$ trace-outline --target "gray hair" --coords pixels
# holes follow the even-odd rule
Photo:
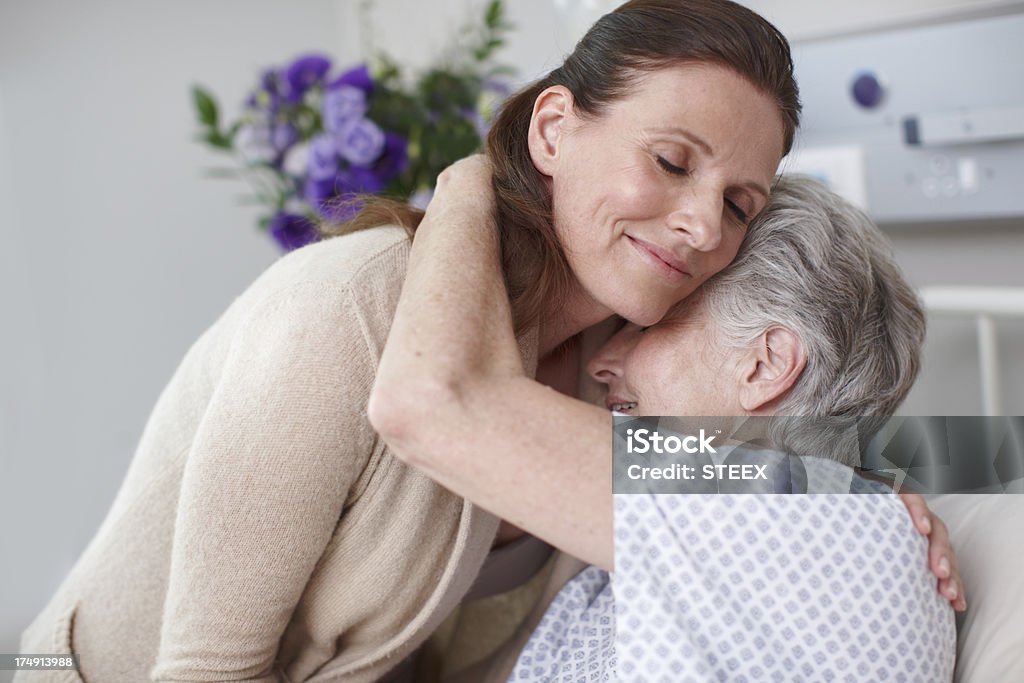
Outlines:
[[[780,415],[851,417],[892,415],[905,397],[918,373],[926,323],[919,299],[896,266],[888,240],[866,214],[812,179],[791,176],[778,178],[768,205],[752,224],[734,263],[704,285],[699,299],[715,323],[719,341],[732,347],[747,347],[769,327],[781,324],[801,338],[807,357],[806,368],[776,412]]]

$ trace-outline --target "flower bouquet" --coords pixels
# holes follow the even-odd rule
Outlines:
[[[287,66],[265,69],[237,119],[224,123],[213,94],[198,85],[192,91],[202,142],[234,158],[234,168],[210,170],[210,176],[246,179],[254,193],[244,199],[267,209],[258,222],[287,251],[318,240],[320,222],[339,223],[351,218],[360,209],[359,195],[386,193],[424,206],[440,172],[453,162],[479,150],[489,124],[509,89],[503,78],[510,70],[493,64],[493,52],[504,43],[504,35],[511,26],[504,20],[501,0],[491,0],[472,46],[408,83],[398,65],[383,55],[372,69],[364,63],[334,75],[331,58],[318,54],[302,55]]]

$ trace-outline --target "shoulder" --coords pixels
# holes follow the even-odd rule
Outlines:
[[[261,278],[271,285],[319,284],[336,288],[371,285],[378,280],[393,282],[396,275],[400,284],[407,265],[411,242],[405,230],[396,226],[382,226],[339,237],[329,238],[289,253],[270,266]]]
[[[338,349],[356,343],[368,353],[368,361],[374,366],[383,347],[404,281],[411,241],[403,228],[391,226],[382,226],[312,244],[283,256],[273,263],[235,300],[224,317],[222,330],[230,335],[237,345],[240,340],[252,340],[267,348],[273,338],[297,350],[302,347],[302,341],[311,339],[332,340],[331,347]]]
[[[396,300],[405,276],[411,242],[403,228],[392,226],[382,226],[339,237],[330,238],[301,248],[283,256],[273,263],[236,299],[234,306],[253,315],[267,314],[283,307],[330,319],[354,302],[384,298]]]

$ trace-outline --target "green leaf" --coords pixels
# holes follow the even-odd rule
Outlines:
[[[487,7],[485,18],[485,23],[488,28],[494,28],[498,26],[501,21],[503,14],[503,6],[501,0],[493,0]]]
[[[206,143],[215,148],[227,150],[232,150],[232,142],[215,129],[211,129],[201,137]]]
[[[492,55],[495,49],[504,45],[504,40],[499,38],[491,38],[473,52],[478,62],[479,61],[484,61]]]
[[[201,123],[211,128],[217,129],[218,121],[218,109],[214,98],[205,89],[195,84],[192,88],[192,95],[198,118]]]

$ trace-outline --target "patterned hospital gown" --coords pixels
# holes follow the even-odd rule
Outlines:
[[[521,655],[509,681],[635,681],[674,683],[841,682],[948,683],[952,677],[955,649],[954,617],[948,602],[938,594],[927,564],[927,541],[916,533],[901,501],[893,494],[719,495],[684,495],[620,494],[615,496],[616,571],[613,577],[593,566],[583,571],[557,595]]]

